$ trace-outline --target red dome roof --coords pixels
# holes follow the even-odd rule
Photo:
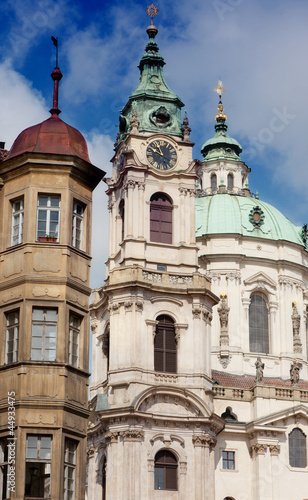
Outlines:
[[[9,159],[26,152],[45,153],[53,154],[72,155],[76,156],[90,163],[86,141],[80,132],[76,129],[68,125],[60,119],[57,114],[53,114],[50,118],[41,123],[28,128],[19,134],[14,143],[6,159]]]

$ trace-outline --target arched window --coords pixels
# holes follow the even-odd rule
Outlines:
[[[172,244],[172,203],[169,197],[162,193],[155,193],[150,200],[150,241],[154,242],[167,243]]]
[[[106,462],[106,456],[104,456],[102,466],[102,500],[106,500],[106,467],[107,463]]]
[[[119,214],[121,218],[121,241],[125,240],[124,239],[124,219],[125,213],[124,206],[124,202],[123,198],[120,202],[119,207]]]
[[[258,294],[253,294],[251,298],[249,309],[249,334],[250,352],[263,353],[269,353],[269,340],[268,317],[268,310],[266,302],[262,296]]]
[[[102,339],[102,350],[104,355],[106,359],[106,371],[107,371],[106,375],[107,377],[109,369],[110,353],[110,325],[109,322],[105,329]]]
[[[174,454],[167,450],[161,450],[156,454],[155,459],[155,470],[154,479],[155,477],[154,485],[155,489],[162,490],[178,490],[177,483],[177,460]]]
[[[298,428],[294,428],[289,435],[289,462],[291,467],[304,468],[307,466],[307,458],[306,441],[306,437],[302,431]]]
[[[216,174],[212,174],[210,178],[211,182],[211,189],[214,191],[218,190],[217,189],[217,176]]]
[[[177,367],[177,348],[176,343],[174,322],[168,315],[162,315],[157,318],[158,322],[156,326],[156,330],[154,342],[154,371],[176,373]]]
[[[234,183],[234,179],[233,174],[229,173],[227,177],[227,187],[229,191],[233,191]]]

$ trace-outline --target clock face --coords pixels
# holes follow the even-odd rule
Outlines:
[[[163,170],[163,171],[172,169],[176,165],[177,159],[177,154],[175,148],[170,143],[162,139],[158,139],[151,142],[147,147],[146,152],[146,156],[148,161],[150,165],[159,170]]]

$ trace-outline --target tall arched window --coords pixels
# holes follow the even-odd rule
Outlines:
[[[173,453],[167,450],[161,450],[156,454],[155,459],[155,471],[154,475],[155,479],[154,484],[155,489],[162,490],[173,490],[173,491],[178,489],[177,484],[177,469],[178,465],[177,463],[177,459]]]
[[[102,500],[106,500],[106,467],[107,463],[106,462],[106,456],[104,456],[102,466]]]
[[[233,174],[229,173],[227,177],[227,187],[229,191],[233,191],[234,183],[234,178]]]
[[[306,441],[306,437],[304,433],[298,428],[294,428],[289,435],[289,462],[291,467],[304,468],[307,466],[307,458]]]
[[[155,193],[150,200],[150,241],[154,242],[167,243],[172,244],[172,203],[169,197],[162,193]]]
[[[211,182],[211,189],[214,191],[218,190],[217,189],[217,176],[214,172],[214,174],[212,174],[210,178]]]
[[[269,353],[269,339],[268,316],[268,310],[266,302],[262,296],[258,294],[253,294],[251,298],[249,309],[249,336],[250,352],[263,353]]]
[[[154,342],[154,370],[162,372],[176,373],[177,369],[177,348],[176,343],[174,322],[168,315],[162,315],[157,318],[158,322],[156,326],[156,330]]]
[[[121,241],[125,240],[124,239],[124,222],[125,212],[124,201],[123,198],[120,202],[119,207],[119,214],[121,218]]]

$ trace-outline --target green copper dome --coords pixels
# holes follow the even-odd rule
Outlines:
[[[159,133],[161,132],[179,136],[183,136],[181,114],[181,109],[184,105],[177,95],[170,90],[165,80],[163,72],[163,67],[165,64],[163,57],[158,53],[159,49],[155,40],[158,30],[152,23],[147,30],[149,41],[145,49],[145,53],[141,59],[139,64],[140,74],[139,85],[129,98],[121,113],[120,120],[120,126],[118,142],[120,142],[130,130],[131,119],[135,117],[138,121],[138,130]]]
[[[196,237],[201,237],[205,235],[222,234],[239,234],[243,236],[247,236],[271,240],[283,240],[298,244],[305,246],[301,234],[302,228],[297,227],[290,222],[284,215],[275,208],[267,203],[254,198],[227,194],[217,194],[212,196],[201,197],[196,199]]]
[[[229,136],[227,131],[228,127],[223,119],[216,123],[215,128],[216,132],[214,137],[210,139],[202,146],[201,153],[203,154],[204,160],[202,161],[209,161],[215,159],[222,158],[226,158],[241,161],[238,155],[242,152],[241,145],[234,139]]]

